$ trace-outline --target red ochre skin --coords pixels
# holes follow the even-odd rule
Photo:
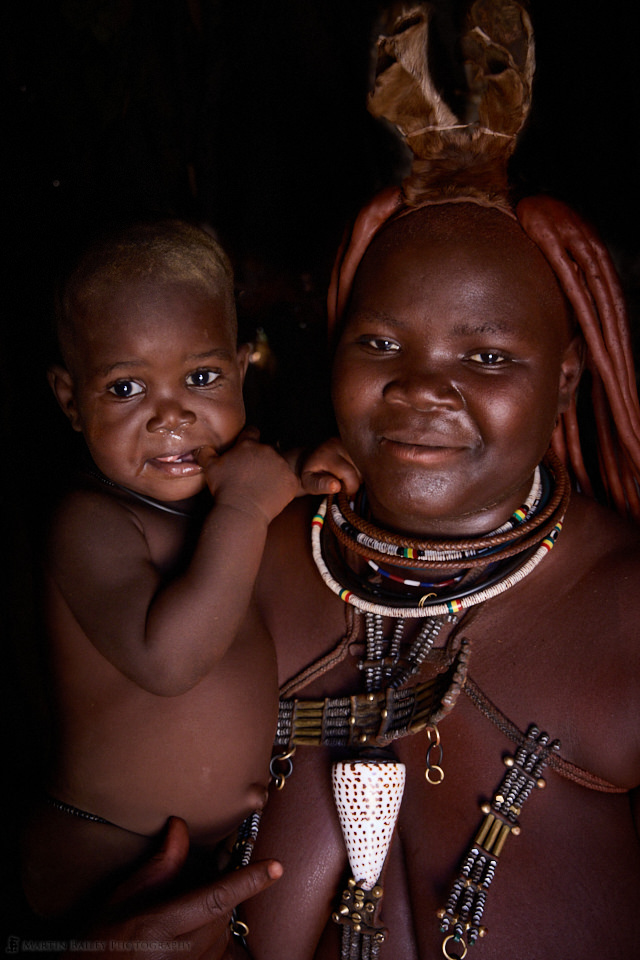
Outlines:
[[[364,257],[336,354],[333,394],[342,440],[364,478],[374,518],[381,526],[419,536],[486,532],[508,517],[526,496],[534,467],[545,451],[557,415],[566,405],[580,374],[580,344],[572,341],[564,304],[544,259],[515,223],[494,211],[460,205],[411,215],[383,230]],[[635,824],[640,774],[638,615],[640,611],[638,531],[607,510],[575,494],[555,548],[527,579],[478,609],[465,632],[473,641],[469,672],[485,693],[524,731],[532,721],[562,741],[562,755],[625,790],[619,794],[596,793],[548,772],[546,790],[536,790],[521,814],[522,835],[506,840],[482,919],[490,932],[472,950],[479,960],[550,958],[565,952],[590,960],[634,954],[640,877],[640,854]],[[391,932],[380,953],[383,960],[425,960],[442,955],[437,910],[444,905],[461,860],[481,821],[480,804],[489,799],[504,775],[503,758],[514,746],[463,696],[440,726],[445,779],[438,787],[425,782],[426,733],[395,741],[394,752],[407,766],[407,785],[384,882],[383,920]],[[329,918],[347,878],[346,856],[330,787],[331,750],[297,747],[291,776],[281,792],[272,791],[263,819],[255,856],[277,856],[285,868],[281,881],[242,908],[251,929],[250,950],[255,960],[338,960],[339,931]],[[314,505],[296,501],[272,525],[258,588],[258,599],[277,650],[281,683],[330,650],[344,633],[345,605],[324,586],[311,557],[309,530]],[[355,654],[298,693],[309,698],[352,694],[363,689]]]

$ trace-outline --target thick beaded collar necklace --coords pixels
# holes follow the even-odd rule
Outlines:
[[[569,477],[559,461],[551,452],[536,473],[528,499],[502,527],[484,536],[456,541],[416,541],[380,529],[361,517],[345,495],[325,498],[312,522],[312,547],[314,560],[325,584],[345,602],[366,613],[398,618],[453,615],[504,592],[528,575],[551,550],[560,532],[570,493]],[[366,560],[375,575],[372,579],[357,576],[345,562],[341,547]],[[403,593],[386,589],[385,579],[408,589]],[[412,577],[403,577],[389,568],[410,568]],[[421,570],[428,571],[428,579],[418,578]],[[416,588],[427,589],[427,593],[416,592]]]

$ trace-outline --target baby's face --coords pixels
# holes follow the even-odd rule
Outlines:
[[[195,450],[209,444],[221,453],[232,444],[245,423],[242,387],[246,365],[246,350],[237,350],[228,297],[175,282],[161,285],[139,281],[126,284],[105,295],[96,297],[77,319],[72,378],[72,397],[67,410],[73,428],[82,432],[96,465],[108,478],[135,491],[162,501],[182,500],[197,495],[205,486],[204,474],[195,459]]]
[[[457,536],[485,532],[502,523],[527,497],[534,468],[546,451],[559,411],[566,408],[580,371],[580,349],[570,339],[564,301],[542,256],[508,218],[488,235],[483,234],[484,215],[474,213],[452,237],[431,236],[428,231],[393,245],[372,247],[360,266],[347,321],[337,349],[333,386],[334,405],[341,437],[363,476],[374,516],[385,526],[419,535]]]

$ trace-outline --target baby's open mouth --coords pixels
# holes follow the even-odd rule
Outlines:
[[[154,458],[158,461],[165,463],[174,463],[195,462],[194,451],[185,452],[185,453],[158,457]]]

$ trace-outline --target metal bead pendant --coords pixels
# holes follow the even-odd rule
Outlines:
[[[332,772],[333,793],[340,821],[352,875],[368,891],[375,886],[382,871],[391,842],[401,803],[405,780],[405,764],[392,761],[349,761],[334,764]]]

